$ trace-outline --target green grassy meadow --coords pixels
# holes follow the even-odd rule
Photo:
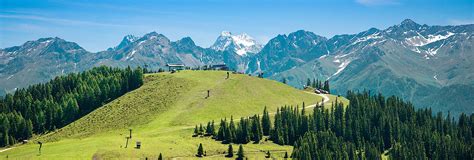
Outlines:
[[[226,72],[216,71],[183,71],[174,74],[166,73],[149,74],[145,76],[145,85],[99,108],[65,127],[44,135],[36,136],[27,144],[18,144],[11,149],[0,153],[0,159],[52,159],[145,159],[145,157],[156,159],[160,152],[165,158],[194,159],[199,143],[202,143],[207,154],[206,159],[224,159],[223,152],[228,150],[226,145],[209,138],[191,137],[194,126],[201,123],[205,125],[209,120],[216,120],[216,126],[221,118],[228,118],[232,116],[236,119],[261,113],[266,105],[270,112],[275,112],[277,108],[283,105],[301,106],[303,101],[307,105],[314,104],[321,101],[322,97],[299,90],[273,80],[263,79],[241,74],[231,74],[230,79],[226,79]],[[259,144],[247,144],[243,146],[247,156],[252,159],[264,159],[265,153],[268,149],[274,158],[283,157],[286,150],[290,155],[292,147],[279,145],[264,141]],[[130,129],[132,129],[132,138],[129,142],[128,148],[125,148],[126,138]],[[43,147],[40,154],[38,150],[37,140],[43,142]],[[141,149],[133,148],[138,140],[143,144]],[[330,101],[335,101],[337,96],[329,95]],[[349,103],[345,98],[339,97],[345,104]],[[210,90],[210,98],[205,98],[208,90]],[[238,145],[234,145],[234,152],[238,150]],[[330,102],[325,105],[330,106]]]

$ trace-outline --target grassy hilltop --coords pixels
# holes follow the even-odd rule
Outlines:
[[[228,118],[232,116],[236,119],[261,113],[266,105],[270,112],[275,112],[277,108],[283,105],[301,105],[304,101],[308,106],[322,101],[322,97],[299,90],[275,81],[238,74],[231,74],[230,79],[225,79],[227,72],[213,71],[183,71],[175,74],[165,73],[145,75],[145,85],[99,108],[87,115],[65,127],[45,135],[36,137],[28,144],[15,146],[11,149],[0,153],[0,159],[8,158],[13,159],[89,159],[93,158],[106,159],[156,158],[161,152],[165,158],[181,158],[185,159],[194,158],[198,144],[202,143],[207,153],[207,158],[223,158],[222,152],[227,151],[227,146],[209,138],[199,138],[191,137],[195,125],[200,123],[204,125],[210,120],[215,120],[217,125],[221,118]],[[264,155],[263,151],[271,150],[274,157],[282,157],[285,151],[291,152],[291,146],[280,146],[269,141],[258,144],[248,144],[244,145],[246,156],[263,159]],[[128,129],[132,129],[133,134],[128,147],[124,149]],[[38,145],[33,143],[37,141],[43,141],[43,147],[40,155],[38,152]],[[135,141],[142,141],[142,149],[134,149]],[[335,100],[336,96],[328,95],[330,99],[329,103]],[[210,98],[205,98],[208,90],[210,90]],[[239,148],[235,144],[234,149]]]

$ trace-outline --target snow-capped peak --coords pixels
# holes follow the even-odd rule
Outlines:
[[[222,31],[220,36],[230,36],[233,34],[229,31]]]
[[[129,42],[133,42],[137,40],[139,38],[133,35],[128,35],[124,37],[124,40],[127,40]]]
[[[134,42],[139,39],[139,38],[133,35],[128,35],[124,37],[119,45],[115,47],[116,50],[121,49],[126,46]]]
[[[233,35],[231,32],[227,31],[222,31],[220,35],[215,42],[210,48],[216,50],[220,51],[229,50],[233,51],[238,54],[238,55],[243,56],[247,55],[247,53],[257,53],[262,49],[262,45],[255,41],[252,37],[245,33],[243,33],[239,35]]]

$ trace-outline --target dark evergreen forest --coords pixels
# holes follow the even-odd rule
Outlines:
[[[3,98],[0,99],[0,147],[12,145],[20,141],[28,139],[34,134],[42,134],[62,127],[85,115],[90,112],[108,102],[113,100],[126,93],[139,87],[143,84],[143,70],[139,68],[133,70],[129,67],[125,69],[113,68],[102,66],[80,73],[73,73],[63,76],[59,76],[48,82],[31,86],[27,88],[16,90],[13,94],[8,94]]]
[[[350,101],[350,105],[345,108],[342,103],[333,103],[330,111],[319,106],[312,109],[312,113],[305,113],[304,104],[301,110],[297,107],[286,106],[279,108],[271,122],[268,110],[265,109],[261,118],[257,115],[246,118],[241,118],[240,122],[236,124],[232,117],[228,123],[226,119],[221,120],[218,130],[213,126],[214,122],[210,122],[207,127],[196,127],[195,135],[211,136],[222,143],[232,143],[243,144],[251,142],[257,143],[266,136],[275,143],[282,145],[294,145],[294,150],[290,157],[298,159],[381,159],[382,153],[387,153],[391,158],[398,159],[474,159],[473,141],[474,125],[474,114],[468,115],[462,114],[456,119],[449,114],[444,115],[440,112],[435,114],[429,109],[420,109],[416,110],[412,104],[394,96],[387,98],[380,94],[376,95],[371,95],[367,92],[358,93],[349,91],[346,96]]]

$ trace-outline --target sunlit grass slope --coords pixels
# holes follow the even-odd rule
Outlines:
[[[202,143],[210,158],[223,159],[222,152],[227,151],[227,146],[208,138],[191,138],[193,126],[200,123],[204,124],[211,120],[216,120],[216,126],[221,118],[239,117],[261,114],[265,106],[272,112],[282,105],[301,105],[303,101],[308,105],[320,102],[322,98],[272,80],[258,78],[240,74],[231,74],[230,79],[226,79],[226,72],[214,71],[182,71],[176,74],[164,73],[145,75],[145,85],[105,105],[73,123],[61,129],[43,136],[36,137],[28,144],[15,146],[13,149],[0,153],[0,158],[19,159],[113,159],[156,158],[161,152],[165,158],[181,158],[185,159],[194,158],[198,144]],[[244,146],[247,156],[263,159],[264,155],[262,151],[271,150],[273,157],[282,157],[287,150],[290,154],[292,146],[281,146],[274,144],[269,141],[261,144],[248,144]],[[132,138],[129,142],[128,148],[124,148],[128,129],[132,129]],[[44,141],[41,153],[39,155],[37,141]],[[142,149],[134,149],[135,142],[141,141]],[[205,98],[209,89],[211,97]],[[329,96],[333,102],[337,96]],[[239,148],[235,144],[234,149]]]

